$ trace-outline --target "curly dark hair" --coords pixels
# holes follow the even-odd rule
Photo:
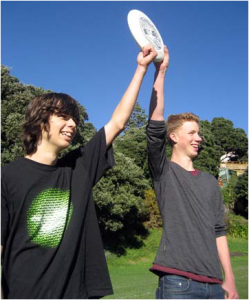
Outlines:
[[[24,149],[27,155],[34,154],[37,150],[37,146],[38,142],[41,137],[42,129],[42,124],[45,130],[49,132],[49,119],[52,114],[67,116],[70,116],[75,122],[77,126],[79,124],[80,116],[79,109],[77,101],[70,96],[66,94],[62,93],[47,93],[36,97],[31,101],[27,107],[25,117],[25,121],[22,127],[22,133],[21,137],[23,142]]]

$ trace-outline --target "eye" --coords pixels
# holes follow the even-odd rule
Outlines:
[[[71,117],[65,114],[58,114],[58,117],[65,120],[69,120],[70,118]]]

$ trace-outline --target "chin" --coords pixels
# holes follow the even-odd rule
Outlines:
[[[190,156],[191,159],[193,159],[197,157],[198,156],[198,152],[191,152],[189,156]]]
[[[70,143],[66,143],[68,144],[64,144],[60,146],[60,151],[62,151],[66,149],[70,146]]]

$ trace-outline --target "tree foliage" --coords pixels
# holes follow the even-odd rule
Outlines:
[[[148,209],[149,213],[149,220],[145,223],[147,228],[157,228],[162,226],[162,220],[158,206],[155,193],[153,189],[151,188],[145,191],[145,201],[144,199],[145,204]]]
[[[235,189],[237,182],[238,178],[236,174],[233,174],[229,180],[227,186],[221,189],[222,194],[224,203],[229,210],[234,210],[234,207],[237,197]]]
[[[138,128],[145,127],[147,124],[147,120],[148,116],[145,114],[145,110],[140,106],[139,102],[136,102],[133,110],[129,121],[125,130],[126,131],[132,128]]]
[[[215,143],[220,149],[219,155],[221,156],[231,152],[235,154],[233,160],[240,161],[248,161],[247,155],[248,147],[248,139],[243,129],[239,128],[234,128],[233,122],[224,118],[214,118],[211,123],[211,130],[213,134]]]
[[[45,92],[43,89],[25,85],[20,83],[18,79],[10,75],[10,69],[2,65],[1,70],[1,135],[1,161],[2,165],[12,161],[19,156],[23,156],[24,154],[21,139],[20,141],[21,125],[24,120],[25,110],[27,105],[35,96]]]
[[[161,220],[154,193],[148,167],[146,128],[148,117],[137,102],[126,130],[114,141],[114,148],[116,163],[115,167],[107,172],[94,188],[94,197],[100,226],[106,249],[120,253],[124,253],[126,247],[137,247],[141,246],[141,240],[148,232],[146,228],[161,226]],[[10,69],[2,65],[1,71],[2,81],[1,89],[2,101],[2,146],[1,150],[2,156],[2,166],[18,157],[24,155],[20,134],[20,129],[23,122],[26,106],[35,96],[52,91],[20,83],[18,79],[10,75]],[[247,161],[247,137],[243,129],[234,128],[232,122],[223,118],[214,118],[212,122],[200,121],[200,132],[203,139],[198,157],[194,163],[196,168],[212,174],[217,177],[220,158],[223,153],[234,152],[236,160]],[[224,200],[231,209],[235,208],[246,217],[248,208],[248,194],[247,189],[248,171],[244,175],[231,181],[226,189],[222,189]],[[96,132],[94,124],[87,122],[88,116],[84,107],[79,104],[82,123],[77,128],[78,133],[72,144],[62,155],[88,142]],[[169,159],[171,155],[171,148],[167,143],[166,155]]]
[[[245,173],[238,177],[238,179],[235,187],[236,199],[235,205],[234,209],[236,213],[241,215],[246,218],[248,218],[248,168],[245,172]]]
[[[136,102],[134,109],[132,113],[128,124],[124,133],[117,137],[114,143],[115,147],[115,150],[124,154],[128,157],[134,160],[135,164],[144,170],[147,178],[149,178],[148,164],[147,153],[146,130],[147,120],[148,116],[145,114],[145,110],[141,108],[140,103]]]
[[[132,128],[124,133],[124,134],[119,136],[114,143],[115,147],[115,151],[122,153],[133,160],[135,164],[145,171],[146,178],[149,178],[148,164],[147,153],[147,147],[146,132],[145,134],[146,127],[144,126],[142,127]]]
[[[94,197],[96,204],[99,222],[102,234],[106,248],[119,253],[123,253],[125,246],[129,245],[129,247],[137,245],[138,241],[136,237],[147,232],[142,223],[148,219],[148,211],[144,201],[144,192],[149,188],[149,184],[145,177],[142,169],[136,165],[132,159],[119,152],[115,152],[115,159],[116,163],[114,167],[106,173],[106,174],[98,183],[94,188]]]
[[[21,131],[21,127],[24,121],[26,108],[29,102],[37,96],[49,92],[53,92],[50,90],[46,90],[29,85],[26,85],[22,83],[16,78],[10,74],[10,68],[1,65],[1,135],[1,164],[4,165],[25,154],[23,150],[22,142],[20,137]],[[78,133],[72,144],[64,153],[76,148],[80,145],[85,144],[87,140],[86,139],[85,134],[87,130],[84,125],[84,121],[88,119],[88,116],[85,110],[85,108],[79,104],[81,122],[77,129]]]
[[[200,121],[200,134],[202,138],[202,142],[200,146],[199,154],[197,158],[194,163],[195,168],[196,168],[209,173],[216,177],[218,177],[218,168],[220,161],[220,147],[215,143],[215,139],[213,134],[212,134],[210,122],[206,121]]]

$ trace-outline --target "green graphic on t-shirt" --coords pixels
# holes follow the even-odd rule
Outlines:
[[[68,226],[72,215],[73,207],[69,199],[69,190],[63,191],[57,188],[48,188],[36,196],[33,200],[27,214],[27,223],[28,231],[30,238],[32,242],[39,245],[43,247],[49,247],[54,248],[58,246],[64,233]]]

